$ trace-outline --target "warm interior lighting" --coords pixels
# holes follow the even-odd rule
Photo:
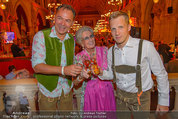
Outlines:
[[[158,3],[160,1],[158,0],[153,0],[154,3]]]
[[[136,18],[134,17],[130,17],[129,20],[130,25],[135,27],[136,25]]]
[[[109,32],[108,26],[109,22],[107,20],[103,19],[103,16],[102,19],[97,21],[97,23],[94,29],[94,32]]]
[[[0,0],[0,4],[2,2],[6,3],[4,2],[9,2],[9,0]]]
[[[48,6],[50,8],[58,8],[58,6],[62,5],[59,3],[49,3]]]
[[[105,18],[110,16],[113,12],[110,10],[106,13],[101,15],[101,18]]]
[[[75,21],[72,27],[70,28],[74,31],[78,31],[77,30],[82,27],[78,22],[79,21]]]
[[[121,5],[122,4],[122,0],[108,0],[108,4],[113,5]]]
[[[50,14],[46,16],[46,19],[54,20],[55,15],[56,13],[56,9],[61,5],[63,4],[57,3],[49,3],[48,6],[48,8],[50,12]]]
[[[6,10],[6,7],[4,3],[6,3],[10,1],[8,0],[0,0],[0,8],[4,10],[5,8]]]
[[[0,8],[4,10],[5,8],[6,10],[6,6],[2,3],[1,5],[0,3]]]

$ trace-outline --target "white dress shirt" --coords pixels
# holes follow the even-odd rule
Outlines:
[[[168,76],[161,59],[159,55],[154,46],[154,44],[144,39],[142,47],[141,66],[141,72],[142,88],[143,92],[147,91],[153,87],[153,82],[151,74],[151,70],[156,77],[156,78],[158,86],[158,93],[159,91],[158,98],[158,104],[166,106],[169,106],[169,87]],[[140,40],[136,38],[133,38],[130,36],[128,41],[124,47],[119,49],[115,43],[115,50],[114,48],[115,56],[115,66],[120,65],[125,65],[136,66],[137,62],[138,49],[139,43]],[[116,83],[118,88],[127,92],[136,93],[138,90],[136,86],[135,87],[136,79],[136,73],[125,74],[117,73],[116,71]],[[103,76],[99,76],[100,78],[104,80],[109,79],[113,79],[113,73],[111,68],[112,64],[112,47],[111,47],[108,52],[108,58],[107,56],[108,62],[108,70],[104,70],[103,72]]]

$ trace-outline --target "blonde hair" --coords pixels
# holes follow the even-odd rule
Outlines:
[[[130,24],[129,23],[129,18],[128,14],[122,11],[116,11],[112,13],[109,18],[109,24],[111,20],[116,18],[122,16],[125,18],[126,23]]]

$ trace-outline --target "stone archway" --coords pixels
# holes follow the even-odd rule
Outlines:
[[[151,40],[150,37],[150,27],[149,23],[151,19],[151,12],[153,5],[153,1],[151,0],[146,0],[148,1],[144,0],[146,1],[141,1],[141,7],[142,5],[141,10],[141,14],[142,12],[141,17],[141,29],[142,27],[141,32],[141,38],[144,39]]]
[[[17,23],[18,28],[21,35],[21,43],[27,45],[29,45],[30,44],[28,39],[27,38],[27,34],[29,31],[28,23],[27,18],[27,17],[24,10],[21,5],[19,5],[16,10],[17,18],[18,18]]]
[[[27,32],[29,31],[27,18],[25,13],[24,10],[21,5],[19,5],[16,10],[16,13],[18,18],[17,22],[20,33],[21,33],[22,29],[23,30]]]
[[[18,7],[21,6],[23,10],[24,14],[26,17],[25,16],[26,21],[25,19],[26,23],[26,26],[25,24],[26,28],[25,29],[27,28],[28,29],[24,31],[26,31],[26,34],[30,34],[28,33],[34,30],[31,29],[31,23],[32,25],[31,20],[32,19],[31,12],[32,12],[31,9],[31,4],[30,3],[32,2],[28,1],[28,3],[21,0],[19,0],[15,2],[12,12],[13,10],[13,14],[15,14],[16,18],[17,16],[16,20],[17,19],[16,21],[15,24],[17,24],[16,26],[18,27],[15,29],[19,29],[18,25],[18,21],[17,23],[18,18],[18,13],[19,14],[17,11]],[[20,32],[19,30],[20,38],[21,36]]]

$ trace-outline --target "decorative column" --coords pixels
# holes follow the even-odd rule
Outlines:
[[[145,22],[143,23],[141,23],[141,38],[144,39],[149,40],[149,24]]]

